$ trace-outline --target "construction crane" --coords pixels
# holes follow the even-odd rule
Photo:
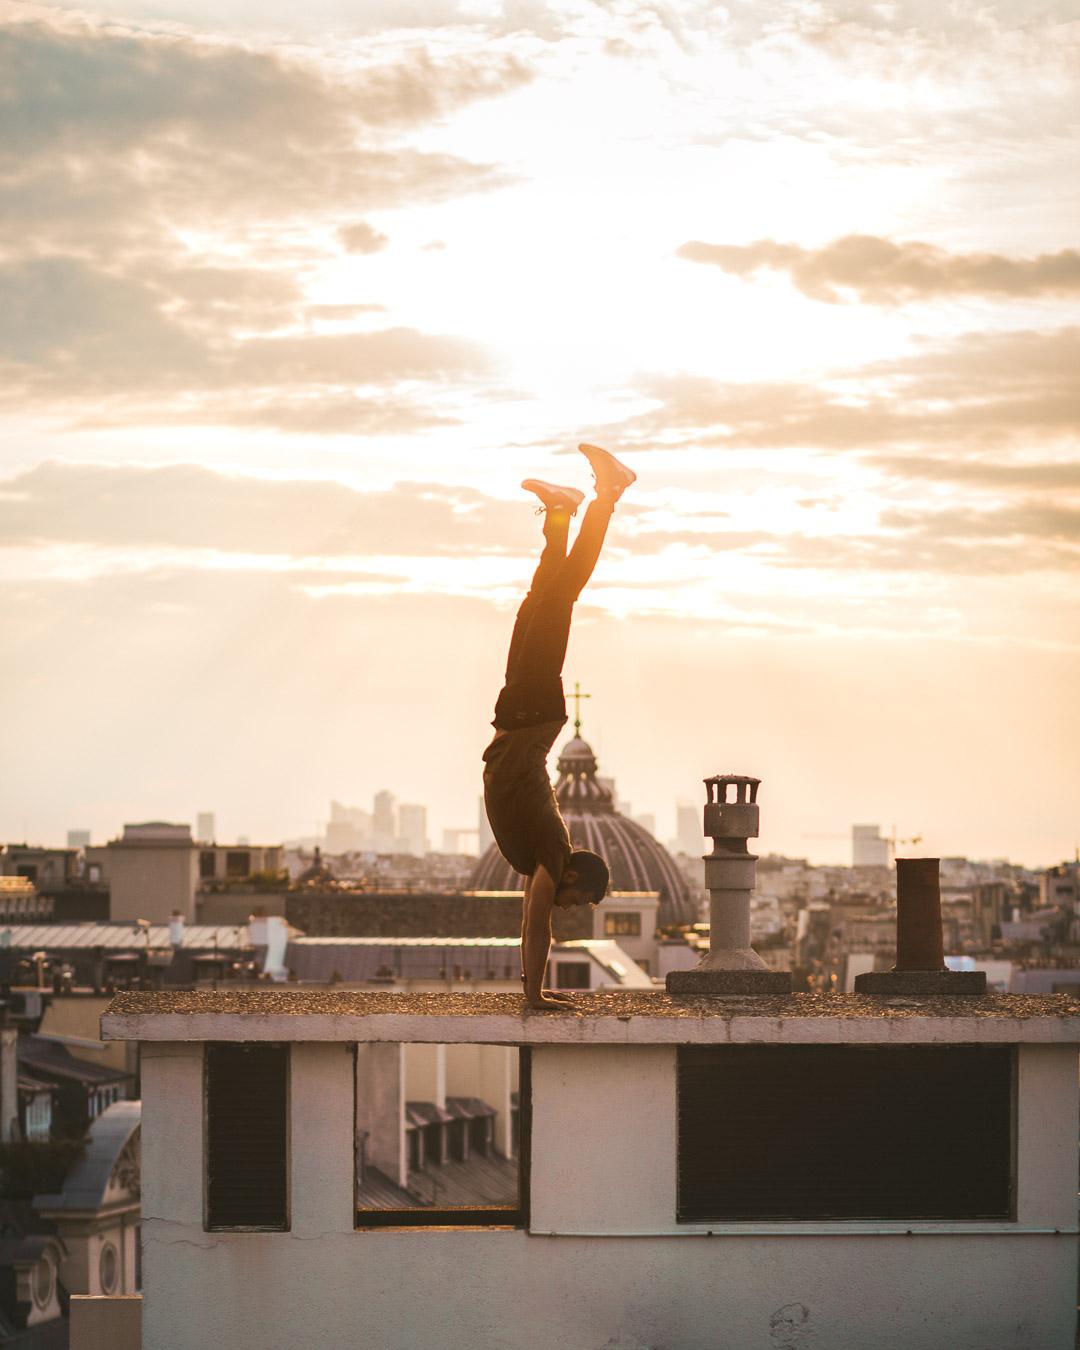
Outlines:
[[[897,845],[915,845],[921,842],[924,837],[920,834],[904,838],[898,837],[896,825],[894,824],[889,835],[880,837],[888,844],[891,858],[895,861]],[[851,833],[804,833],[801,837],[805,839],[818,839],[851,840]]]
[[[906,838],[898,838],[895,824],[893,824],[891,833],[887,838],[890,845],[891,853],[895,861],[897,845],[916,845],[922,841],[923,836],[919,834]]]

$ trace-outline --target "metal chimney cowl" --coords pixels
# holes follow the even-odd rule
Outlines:
[[[669,972],[665,983],[670,994],[718,996],[790,993],[791,972],[771,970],[751,945],[750,922],[750,896],[756,884],[756,855],[749,853],[748,840],[759,834],[758,778],[728,773],[705,779],[704,834],[713,840],[712,852],[704,856],[705,884],[710,896],[710,950],[695,969]]]

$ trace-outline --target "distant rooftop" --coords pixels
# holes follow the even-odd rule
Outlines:
[[[989,995],[972,997],[884,998],[852,994],[800,994],[747,998],[672,998],[662,993],[621,991],[574,994],[568,1011],[528,1011],[518,993],[409,993],[278,988],[264,990],[127,992],[116,995],[101,1018],[103,1038],[154,1041],[246,1040],[474,1042],[500,1044],[601,1043],[959,1043],[1080,1042],[1080,998],[1069,995]]]
[[[172,946],[169,924],[151,924],[146,930],[125,922],[33,925],[0,923],[0,947],[12,950],[43,950],[53,952],[101,947],[108,951],[144,951],[149,948],[167,948]],[[247,925],[184,925],[181,944],[184,949],[243,950],[252,946]]]
[[[192,844],[191,830],[189,825],[155,821],[140,823],[125,823],[121,842],[127,843],[136,842],[173,843]]]

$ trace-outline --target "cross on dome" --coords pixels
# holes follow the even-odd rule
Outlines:
[[[571,696],[575,703],[575,717],[573,722],[575,737],[579,737],[581,728],[580,705],[582,700],[591,699],[592,695],[588,693],[582,693],[580,690],[580,683],[575,681],[573,694]]]

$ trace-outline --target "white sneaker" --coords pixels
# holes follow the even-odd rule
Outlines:
[[[527,479],[522,482],[522,488],[536,494],[546,510],[566,510],[573,516],[584,499],[585,494],[573,488],[553,484],[537,479]]]
[[[616,501],[636,479],[637,475],[607,450],[591,444],[583,443],[578,446],[579,451],[587,457],[594,474],[598,496],[610,496]]]

